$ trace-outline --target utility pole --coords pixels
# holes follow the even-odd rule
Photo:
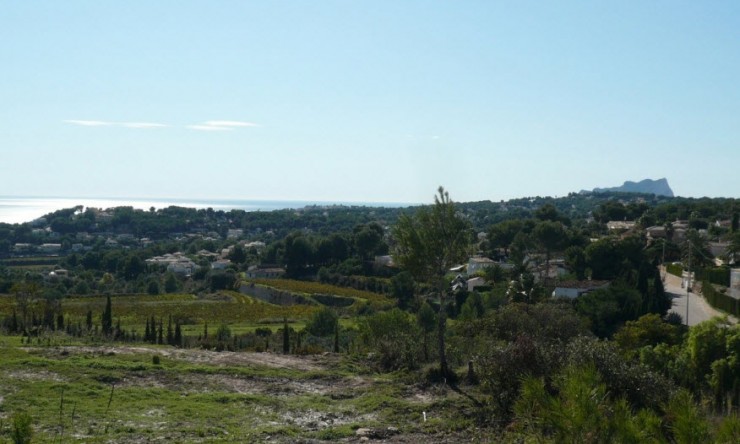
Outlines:
[[[691,260],[692,254],[691,249],[692,245],[691,241],[687,239],[688,245],[688,262],[687,279],[686,292],[687,290],[686,297],[686,322],[687,328],[689,325],[689,296],[691,285]]]
[[[667,270],[665,262],[665,250],[666,240],[664,237],[662,240],[662,259],[661,263],[663,267],[663,273],[662,280],[665,284],[665,281]]]

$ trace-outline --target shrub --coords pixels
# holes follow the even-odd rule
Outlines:
[[[33,436],[32,419],[30,415],[24,412],[19,412],[14,414],[12,420],[11,439],[14,444],[26,444],[31,442]]]
[[[306,326],[306,331],[310,334],[316,336],[328,336],[333,334],[338,323],[338,316],[330,307],[325,307],[314,313],[314,314]]]
[[[413,369],[417,367],[421,353],[421,344],[419,340],[421,333],[415,321],[407,313],[396,308],[387,312],[382,312],[365,318],[360,325],[361,336],[366,344],[377,352],[380,366],[386,370],[393,370],[403,368]]]

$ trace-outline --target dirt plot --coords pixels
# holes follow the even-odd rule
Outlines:
[[[284,369],[310,371],[318,371],[330,369],[341,360],[338,356],[329,354],[304,356],[274,354],[274,353],[228,352],[219,352],[197,349],[174,349],[125,346],[64,346],[52,348],[37,348],[27,347],[22,349],[29,351],[34,351],[46,355],[85,354],[99,355],[118,354],[142,354],[155,355],[187,362],[212,365],[279,368]]]
[[[387,375],[341,371],[345,357],[333,354],[305,356],[242,352],[216,352],[208,350],[137,346],[61,346],[57,347],[27,347],[22,349],[33,355],[50,359],[45,368],[10,369],[0,375],[11,381],[52,381],[59,384],[79,384],[87,375],[98,382],[102,374],[116,389],[110,416],[88,416],[80,412],[74,429],[69,425],[68,436],[83,440],[95,440],[101,438],[101,430],[108,430],[105,440],[112,443],[132,443],[172,440],[176,442],[261,442],[276,443],[299,442],[364,442],[409,443],[426,441],[445,443],[469,441],[472,435],[424,426],[422,412],[435,422],[448,415],[442,406],[461,396],[443,386],[406,385]],[[135,402],[147,393],[157,393],[168,400],[159,402],[156,397],[142,405],[138,413],[118,403],[122,395]],[[54,435],[58,430],[53,421],[39,428],[41,435]],[[209,419],[179,411],[206,413]],[[154,356],[162,357],[162,365],[151,364]],[[99,359],[102,365],[87,367]],[[226,423],[220,422],[222,409]],[[477,442],[488,442],[478,435]],[[75,372],[78,364],[80,380]],[[60,374],[54,369],[66,369]],[[7,391],[4,396],[16,396]]]

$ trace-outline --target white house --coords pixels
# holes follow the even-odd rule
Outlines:
[[[551,297],[556,298],[560,297],[572,299],[578,298],[582,295],[595,290],[607,287],[609,285],[609,281],[590,281],[568,281],[559,283],[553,292]]]

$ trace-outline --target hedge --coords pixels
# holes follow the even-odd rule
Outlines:
[[[682,277],[682,275],[683,269],[681,265],[675,264],[667,264],[666,267],[667,272],[673,275],[680,277]]]
[[[730,285],[730,267],[717,267],[713,268],[700,269],[696,271],[696,279],[698,280],[711,282],[711,283],[727,287],[731,286]]]
[[[740,300],[734,298],[718,290],[708,281],[702,281],[702,294],[710,305],[715,308],[736,316],[740,315]]]

